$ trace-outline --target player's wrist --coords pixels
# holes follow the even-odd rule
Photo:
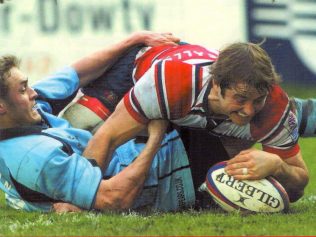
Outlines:
[[[273,163],[274,171],[271,175],[275,177],[279,177],[282,176],[284,168],[285,167],[283,167],[285,163],[284,162],[278,155],[274,154],[273,155]]]
[[[139,44],[145,44],[147,42],[148,38],[148,33],[147,33],[144,31],[138,31],[140,32],[136,32],[132,34],[131,34],[128,40],[130,46],[138,45]]]

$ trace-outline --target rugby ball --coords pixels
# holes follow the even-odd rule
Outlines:
[[[270,176],[260,180],[237,180],[227,174],[224,169],[226,165],[226,161],[223,161],[214,165],[208,170],[204,187],[204,190],[209,193],[217,204],[225,210],[229,212],[237,210],[248,212],[262,212],[266,213],[285,212],[289,209],[289,199],[286,191],[276,179]]]

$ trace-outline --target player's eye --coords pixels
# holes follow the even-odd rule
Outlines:
[[[235,100],[238,104],[244,104],[247,100],[247,98],[238,96],[237,97],[236,95]]]
[[[20,92],[23,93],[25,93],[27,88],[25,87],[27,86],[24,86],[20,88]]]
[[[266,96],[262,97],[261,97],[255,100],[254,101],[255,104],[261,104],[265,102]]]

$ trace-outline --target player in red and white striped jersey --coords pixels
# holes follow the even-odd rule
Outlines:
[[[152,48],[142,48],[136,58],[132,79],[135,84],[119,103],[114,112],[101,127],[89,144],[91,153],[84,155],[96,158],[103,166],[107,165],[97,151],[102,146],[104,152],[110,154],[116,146],[133,137],[143,129],[150,119],[166,119],[179,126],[201,129],[210,133],[214,136],[228,137],[245,141],[262,143],[264,151],[252,149],[245,150],[233,157],[228,163],[227,172],[239,179],[260,179],[269,175],[275,176],[285,187],[289,193],[292,200],[296,200],[301,196],[308,181],[308,173],[297,143],[298,137],[297,119],[286,94],[278,85],[279,77],[276,73],[269,57],[261,47],[255,44],[247,43],[236,43],[229,46],[220,52],[196,45],[163,46]],[[216,152],[217,146],[211,145],[200,139],[201,146],[207,146],[210,152]],[[195,163],[199,159],[191,156],[191,164]],[[116,98],[123,97],[121,92]],[[95,84],[100,88],[105,89],[99,84]],[[199,133],[192,140],[200,137]],[[203,138],[209,136],[204,134]]]
[[[296,143],[298,135],[294,113],[291,109],[288,97],[280,87],[274,84],[259,93],[255,90],[251,90],[256,104],[248,112],[236,109],[229,109],[233,111],[223,111],[234,103],[230,103],[223,108],[211,108],[213,103],[217,107],[221,106],[217,98],[209,100],[209,96],[217,97],[216,91],[221,89],[215,84],[213,88],[210,78],[210,66],[217,58],[218,54],[216,50],[210,51],[200,46],[190,45],[185,45],[179,48],[167,46],[151,49],[144,55],[136,60],[136,66],[134,72],[135,85],[124,98],[125,106],[131,116],[139,122],[145,124],[150,119],[160,118],[169,120],[176,125],[200,128],[205,128],[217,134],[262,142],[265,149],[275,153],[285,158],[295,155],[299,149]],[[245,90],[244,85],[241,84],[237,90],[233,89],[236,93],[237,99],[242,101],[251,95],[250,90]],[[216,119],[220,115],[222,119]]]

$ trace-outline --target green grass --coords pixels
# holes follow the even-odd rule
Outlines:
[[[304,86],[298,84],[294,84],[282,83],[281,85],[284,90],[291,96],[305,98],[315,98],[316,96],[316,86],[308,86],[304,85]]]
[[[245,215],[241,213],[226,213],[218,209],[200,212],[196,211],[188,211],[180,213],[155,213],[148,215],[135,214],[134,212],[121,214],[113,213],[105,213],[101,214],[88,212],[80,213],[57,214],[53,213],[46,214],[40,213],[30,213],[13,210],[5,206],[3,194],[1,192],[0,206],[1,210],[0,215],[0,236],[93,236],[123,236],[137,236],[160,235],[164,236],[187,235],[195,236],[216,235],[282,235],[316,235],[316,227],[314,218],[316,211],[316,161],[316,148],[315,150],[316,139],[309,139],[301,139],[300,143],[303,151],[303,155],[309,168],[311,179],[307,188],[305,196],[297,202],[291,205],[290,212],[286,214],[261,214]]]

